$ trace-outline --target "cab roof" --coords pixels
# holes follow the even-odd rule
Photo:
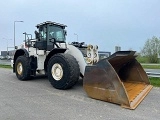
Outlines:
[[[47,21],[36,25],[37,29],[38,28],[42,25],[50,24],[51,25],[57,25],[63,27],[68,27],[66,25],[54,22],[50,21]]]

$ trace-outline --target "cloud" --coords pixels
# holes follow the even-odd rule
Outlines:
[[[142,1],[136,0],[132,1],[126,0],[91,0],[80,0],[82,1],[74,0],[21,0],[7,0],[5,2],[0,0],[0,13],[1,17],[0,22],[0,36],[5,36],[9,38],[13,38],[13,22],[16,20],[23,20],[25,23],[16,23],[16,40],[17,44],[21,43],[24,39],[23,32],[32,33],[34,32],[36,24],[49,20],[65,24],[68,26],[67,29],[68,30],[67,41],[72,41],[76,40],[75,32],[79,37],[79,41],[88,43],[92,44],[98,44],[100,49],[114,52],[114,46],[119,45],[122,47],[122,51],[131,48],[138,51],[143,45],[146,40],[154,35],[159,37],[160,25],[160,16],[159,18],[160,6],[159,8],[160,0],[140,0]]]

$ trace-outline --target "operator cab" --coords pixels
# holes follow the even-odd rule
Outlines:
[[[39,31],[37,32],[35,32],[37,41],[36,40],[35,47],[36,48],[38,48],[40,50],[45,50],[50,51],[54,48],[58,48],[59,47],[57,43],[66,43],[66,32],[65,27],[68,27],[65,25],[53,22],[48,21],[46,22],[41,23],[36,26]]]

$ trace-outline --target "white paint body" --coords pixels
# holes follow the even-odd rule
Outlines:
[[[66,52],[64,53],[70,54],[75,57],[78,62],[80,69],[81,74],[84,76],[85,68],[87,64],[85,61],[85,60],[81,51],[74,46],[72,45],[67,45],[67,49],[68,48]]]
[[[78,48],[74,46],[69,44],[61,43],[62,44],[57,44],[62,48],[66,48],[65,54],[69,54],[73,56],[74,56],[77,61],[79,65],[80,71],[80,72],[84,77],[85,69],[86,65],[92,65],[92,64],[97,62],[99,58],[98,55],[98,50],[97,46],[94,46],[94,47],[90,49],[86,48],[87,52],[87,57],[84,57],[82,53]],[[51,51],[39,50],[33,47],[30,47],[29,48],[25,46],[25,43],[22,43],[24,44],[20,44],[22,45],[17,48],[23,48],[27,50],[29,54],[29,56],[33,56],[37,57],[37,72],[41,74],[45,74],[44,69],[44,62],[47,56],[50,52]],[[31,40],[31,42],[32,46],[34,45],[36,40]],[[13,66],[13,59],[11,62],[11,66]],[[95,58],[95,54],[97,54],[97,55]],[[88,61],[89,59],[89,63]],[[88,55],[89,54],[91,55]]]

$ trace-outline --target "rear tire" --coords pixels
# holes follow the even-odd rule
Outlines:
[[[16,75],[18,79],[23,81],[24,80],[30,79],[30,69],[29,58],[28,58],[24,56],[19,56],[16,61],[15,64],[15,69]]]
[[[54,88],[61,89],[66,89],[70,88],[75,85],[79,78],[80,72],[79,66],[77,61],[76,60],[73,56],[69,54],[65,54],[61,53],[62,54],[57,54],[50,58],[48,65],[48,78],[51,84]]]

